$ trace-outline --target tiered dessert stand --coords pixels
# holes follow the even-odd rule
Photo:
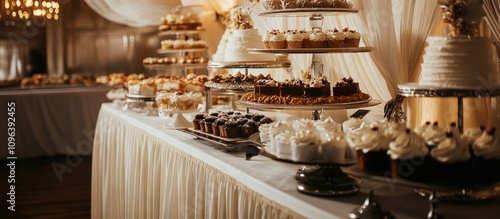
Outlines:
[[[205,70],[207,66],[207,61],[202,63],[192,63],[152,64],[145,64],[144,66],[151,74],[180,75],[185,75],[186,72],[191,71]],[[166,49],[161,48],[156,50],[158,54],[177,54],[177,59],[193,58],[195,55],[199,57],[203,57],[208,60],[207,56],[208,52],[208,46],[203,48],[190,48],[174,49],[172,48]],[[171,30],[161,31],[157,34],[161,39],[166,37],[170,38],[174,37],[175,40],[186,40],[190,38],[199,38],[200,33],[204,32],[204,29],[199,29],[195,30]],[[185,7],[179,7],[172,10],[181,10],[185,9]]]
[[[229,96],[231,99],[231,105],[234,110],[238,107],[235,104],[235,103],[238,96],[250,91],[254,90],[254,84],[223,84],[207,82],[205,85],[206,97],[206,111],[212,108],[211,100],[214,95],[221,96]],[[249,69],[265,69],[282,68],[286,69],[290,74],[291,70],[291,62],[288,60],[280,60],[276,61],[266,61],[244,62],[237,62],[211,61],[207,64],[209,69],[244,69],[244,74],[249,76]]]
[[[335,196],[353,194],[359,192],[359,180],[345,174],[339,167],[353,165],[356,163],[351,160],[344,163],[328,163],[318,164],[315,166],[303,167],[297,171],[296,178],[299,182],[297,186],[298,191],[303,193],[320,196]],[[267,110],[312,110],[313,119],[320,119],[323,110],[332,110],[361,108],[375,106],[381,104],[381,101],[368,99],[370,100],[351,103],[328,104],[316,105],[300,105],[294,106],[275,104],[263,104],[240,101],[236,103],[244,107]],[[335,53],[339,54],[346,53],[371,52],[374,47],[356,47],[354,48],[313,48],[291,49],[249,49],[250,52],[255,53],[290,54],[313,54],[311,65],[312,77],[323,77],[323,63],[320,54],[331,53]],[[355,9],[333,8],[309,8],[307,9],[288,9],[267,11],[259,14],[260,16],[273,17],[309,17],[311,26],[313,31],[320,31],[322,28],[324,16],[335,16],[359,12]],[[311,164],[315,162],[298,162],[296,163]],[[256,140],[257,145],[260,142]]]

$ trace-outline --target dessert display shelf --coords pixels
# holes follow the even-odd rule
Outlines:
[[[203,29],[199,29],[201,30],[172,30],[160,31],[158,34],[159,37],[168,36],[172,36],[189,35],[199,34],[206,31]]]
[[[295,54],[311,54],[332,53],[350,53],[371,52],[375,48],[367,46],[369,47],[356,47],[334,48],[311,48],[289,49],[262,49],[252,48],[248,49],[250,52],[255,53],[262,53]]]
[[[287,68],[291,67],[291,63],[288,59],[283,61],[266,61],[240,62],[236,62],[210,61],[208,64],[208,68],[213,69],[236,69],[240,68],[247,69],[255,69],[276,68]]]
[[[496,97],[500,96],[500,85],[494,85],[486,86],[483,88],[448,88],[429,86],[423,86],[416,83],[409,83],[407,84],[402,84],[398,85],[398,94],[404,97],[456,97],[458,101],[457,103],[458,111],[458,118],[457,118],[459,130],[463,133],[463,119],[464,115],[463,110],[463,98],[475,98],[492,97]]]
[[[368,107],[377,106],[383,102],[379,100],[369,99],[363,101],[353,102],[329,104],[313,105],[296,105],[274,104],[263,104],[254,102],[246,101],[237,101],[236,104],[242,107],[246,107],[251,108],[267,110],[312,110],[310,111],[319,110],[330,110],[351,109],[364,108]]]
[[[207,67],[207,63],[191,63],[189,64],[147,64],[143,65],[148,71],[151,75],[168,74],[172,75],[169,72],[173,69],[183,69],[184,71],[192,69],[204,69]]]
[[[259,14],[259,16],[270,17],[309,17],[311,27],[313,31],[321,31],[323,26],[324,16],[337,16],[358,13],[358,9],[342,8],[300,8],[296,9],[288,9],[267,11]],[[353,48],[336,48],[328,49],[330,48],[296,49],[262,49],[248,49],[253,52],[258,52],[284,54],[291,53],[308,54],[306,53],[312,54],[311,65],[311,71],[315,77],[319,77],[323,76],[323,63],[319,54],[324,53],[369,52],[373,51],[373,47],[357,47]]]
[[[260,13],[259,16],[274,17],[311,17],[311,15],[333,16],[344,15],[347,13],[358,13],[358,9],[342,8],[299,8],[295,9],[272,10]]]
[[[216,135],[203,132],[202,131],[191,128],[180,128],[176,130],[192,135],[199,139],[210,142],[223,147],[227,152],[232,152],[244,149],[247,145],[252,144],[251,140],[247,138],[240,138],[242,137],[234,138],[227,138],[221,137]]]
[[[194,52],[203,52],[207,51],[208,48],[184,48],[182,49],[157,49],[157,52],[160,54],[177,53]]]

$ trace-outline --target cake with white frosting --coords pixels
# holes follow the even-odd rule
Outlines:
[[[463,88],[474,88],[487,86],[491,81],[492,76],[498,75],[498,58],[491,40],[485,37],[474,37],[459,36],[455,37],[429,37],[427,41],[429,45],[425,50],[424,60],[422,68],[420,84],[424,85],[444,87]]]
[[[450,33],[445,37],[429,37],[427,41],[429,45],[425,50],[424,61],[423,59],[420,84],[424,85],[447,88],[487,88],[498,86],[498,82],[495,82],[499,74],[498,63],[498,58],[493,46],[492,42],[489,38],[479,36],[479,26],[484,12],[482,8],[483,1],[471,0],[443,0],[439,2],[443,11],[443,21],[449,25]]]
[[[238,61],[242,62],[263,61],[274,61],[274,54],[252,54],[247,51],[247,49],[252,48],[266,48],[262,41],[262,37],[254,27],[253,21],[250,15],[252,10],[246,6],[241,6],[235,8],[231,10],[230,15],[230,21],[231,19],[230,27],[232,31],[231,35],[229,35],[224,52],[224,61]]]

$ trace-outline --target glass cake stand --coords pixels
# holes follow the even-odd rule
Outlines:
[[[461,133],[463,133],[464,118],[463,102],[463,98],[473,98],[496,97],[500,97],[500,85],[496,84],[486,84],[482,87],[470,88],[447,88],[431,86],[425,86],[415,83],[404,84],[398,85],[398,95],[405,97],[432,97],[436,98],[449,97],[456,97],[458,101],[457,103],[458,117],[458,127]],[[437,195],[439,199],[453,201],[478,201],[493,198],[500,192],[500,184],[497,185],[490,188],[456,188],[452,191],[440,192]],[[422,196],[430,196],[434,189],[427,189],[417,189],[416,192]]]
[[[296,163],[304,164],[308,165],[313,164],[312,166],[304,166],[298,169],[295,178],[298,182],[297,186],[297,190],[302,193],[317,196],[341,196],[355,194],[359,191],[359,185],[360,181],[356,178],[344,173],[340,167],[355,165],[357,161],[346,150],[345,162],[320,162],[313,160],[304,160],[294,161],[288,158],[279,157],[274,154],[265,151],[265,142],[261,142],[259,134],[253,134],[250,138],[257,146],[256,148],[248,147],[247,156],[247,160],[254,156],[258,155],[264,149],[262,154],[277,160]],[[250,108],[269,110],[312,110],[313,120],[319,120],[323,110],[352,109],[369,107],[379,105],[382,101],[369,99],[364,101],[348,103],[313,105],[295,105],[273,104],[262,104],[243,101],[239,101],[235,104]]]

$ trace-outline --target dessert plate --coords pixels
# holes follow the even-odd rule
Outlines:
[[[301,16],[305,17],[309,17],[312,15],[328,15],[332,16],[337,15],[343,15],[347,13],[358,13],[358,9],[346,8],[296,8],[292,9],[272,10],[258,14],[260,15],[258,16],[267,16],[271,17],[278,16],[283,17],[281,16],[296,17]]]
[[[369,52],[373,51],[373,47],[368,46],[366,47],[356,47],[334,48],[309,48],[287,49],[269,49],[255,48],[251,48],[247,49],[249,52],[254,53],[274,53],[295,54],[293,53],[299,54],[303,54],[324,53],[352,53]]]
[[[241,107],[245,107],[261,109],[289,110],[316,110],[321,109],[325,110],[329,109],[333,110],[338,109],[350,109],[359,108],[370,107],[378,105],[383,102],[379,100],[374,100],[370,97],[369,99],[361,101],[344,103],[325,104],[317,105],[296,105],[274,104],[263,104],[254,102],[246,101],[236,101],[236,105]]]

